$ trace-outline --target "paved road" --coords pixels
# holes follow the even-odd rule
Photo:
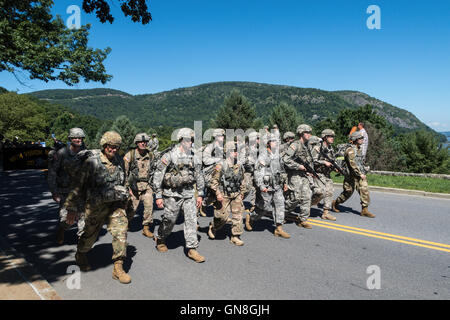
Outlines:
[[[17,172],[0,172],[0,234],[35,266],[63,299],[223,299],[227,300],[242,299],[286,300],[299,299],[450,299],[450,200],[373,192],[371,210],[378,216],[374,219],[362,218],[357,213],[360,203],[356,194],[346,203],[336,222],[327,222],[319,219],[320,210],[314,207],[311,214],[314,226],[312,230],[301,229],[289,222],[284,228],[293,236],[288,240],[276,238],[272,235],[273,227],[270,219],[262,219],[253,232],[245,232],[242,238],[246,244],[241,248],[230,244],[227,235],[228,227],[214,240],[209,240],[206,234],[210,217],[200,218],[200,252],[208,261],[198,265],[186,257],[183,248],[184,243],[181,223],[177,224],[168,243],[169,253],[156,252],[153,241],[141,236],[141,208],[130,226],[128,256],[125,266],[132,278],[131,285],[123,285],[111,279],[112,264],[110,259],[112,254],[110,235],[104,229],[89,256],[93,268],[91,272],[81,274],[81,289],[69,289],[73,277],[66,272],[74,263],[76,239],[75,228],[67,234],[66,246],[54,247],[54,235],[57,223],[57,205],[52,201],[41,171],[28,170]],[[380,289],[368,289],[368,281],[379,275],[380,282],[369,281],[369,284],[380,284]],[[154,218],[159,222],[162,211],[157,211]]]

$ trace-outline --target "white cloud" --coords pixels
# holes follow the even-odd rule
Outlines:
[[[448,131],[450,127],[447,123],[443,123],[435,121],[427,123],[428,126],[437,131]]]

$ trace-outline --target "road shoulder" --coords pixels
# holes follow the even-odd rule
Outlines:
[[[54,289],[37,271],[31,264],[26,261],[22,255],[9,245],[7,241],[0,237],[0,300],[60,300],[62,299]]]

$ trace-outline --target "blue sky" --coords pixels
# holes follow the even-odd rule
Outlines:
[[[71,88],[112,88],[135,94],[153,93],[210,82],[223,81],[249,81],[333,90],[357,90],[412,112],[421,120],[438,131],[450,131],[450,1],[378,0],[365,1],[337,0],[296,1],[252,0],[148,0],[153,21],[146,25],[135,24],[122,15],[117,1],[108,1],[113,4],[114,24],[100,24],[93,14],[81,13],[81,24],[92,23],[89,46],[100,48],[111,47],[112,51],[105,62],[106,70],[115,77],[104,86],[98,83],[82,83]],[[70,88],[61,82],[26,81],[29,87],[20,85],[12,75],[2,72],[0,76],[0,86],[23,93],[45,89]],[[370,5],[378,5],[381,12],[381,30],[370,30],[365,23],[371,15],[365,12]],[[52,11],[65,20],[71,15],[65,12],[69,5],[81,6],[82,0],[58,0]]]

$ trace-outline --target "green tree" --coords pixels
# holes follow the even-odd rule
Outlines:
[[[227,129],[241,129],[245,131],[250,128],[255,128],[260,125],[260,121],[257,119],[255,107],[237,90],[232,90],[230,94],[225,98],[224,103],[217,113],[215,119],[211,123],[211,127]]]
[[[112,122],[110,121],[105,121],[100,127],[97,132],[93,141],[91,141],[90,148],[96,149],[100,149],[101,148],[100,144],[100,140],[103,135],[106,131],[109,131],[112,125]]]
[[[88,40],[90,25],[82,26],[78,29],[68,29],[60,17],[55,17],[51,14],[52,0],[24,0],[20,1],[0,0],[0,72],[5,71],[13,73],[18,81],[22,83],[18,76],[18,71],[24,71],[28,73],[30,79],[39,79],[46,82],[60,80],[69,85],[79,83],[81,77],[86,82],[92,81],[105,83],[113,77],[107,74],[103,62],[111,51],[109,47],[103,50],[88,47]],[[147,23],[152,19],[144,0],[120,0],[123,13],[135,22]],[[101,22],[114,20],[111,14],[109,5],[103,0],[83,0],[83,8],[87,13],[95,11]]]
[[[118,116],[112,125],[110,130],[115,131],[121,135],[122,139],[122,149],[125,153],[128,149],[135,147],[134,140],[135,137],[138,132],[137,128],[136,128],[130,120],[125,116]]]
[[[297,126],[305,122],[302,116],[298,114],[296,110],[293,106],[283,102],[274,108],[269,116],[269,122],[270,126],[277,124],[280,131],[281,135],[288,131],[296,132]]]
[[[28,98],[28,97],[19,95],[13,92],[0,94],[0,131],[6,138],[11,140],[17,135],[21,141],[32,140],[39,140],[44,141],[46,137],[46,120],[43,107]]]
[[[443,173],[448,174],[450,171],[450,158],[448,149],[441,144],[433,133],[422,130],[416,132],[405,134],[400,138],[401,144],[401,149],[405,158],[406,167],[404,171],[418,173]]]
[[[369,165],[372,170],[397,171],[402,171],[403,163],[404,158],[399,145],[396,139],[387,136],[382,130],[378,129],[370,123],[366,124],[365,128],[369,137],[369,143],[366,158],[366,164]]]

